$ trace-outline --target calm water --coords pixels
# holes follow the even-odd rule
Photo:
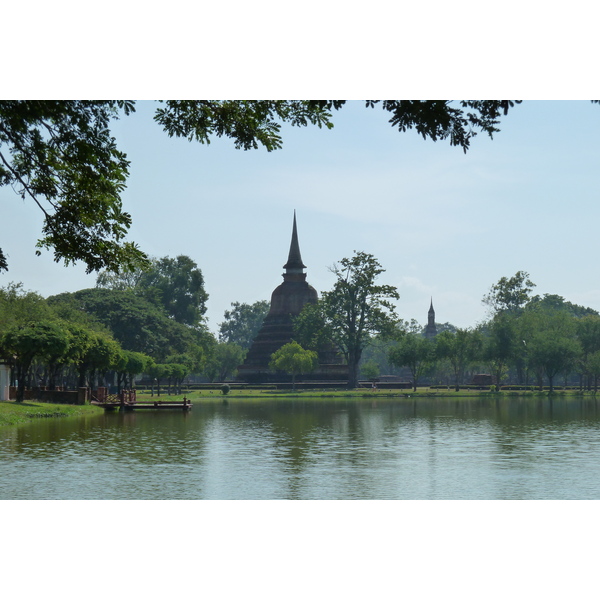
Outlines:
[[[84,419],[54,419],[13,429],[0,429],[0,499],[481,499],[600,499],[600,411],[596,400],[508,400],[498,403],[492,400],[391,400],[332,402],[314,399],[258,402],[240,399],[195,406],[190,415],[178,412],[106,414]]]

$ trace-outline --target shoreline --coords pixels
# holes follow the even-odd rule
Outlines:
[[[406,400],[430,399],[492,400],[499,401],[518,398],[526,399],[596,399],[597,395],[590,391],[562,390],[555,391],[551,394],[546,391],[504,391],[496,392],[477,390],[434,390],[423,388],[414,392],[410,390],[395,392],[388,390],[367,391],[363,390],[352,390],[320,391],[316,390],[296,391],[257,390],[249,393],[245,390],[233,390],[225,395],[220,392],[198,391],[175,395],[161,394],[160,396],[147,394],[138,394],[139,400],[182,400],[185,395],[193,404],[207,402],[224,402],[240,400],[262,401],[316,399],[345,401],[350,400]],[[0,401],[0,428],[22,425],[41,419],[89,416],[102,414],[104,410],[100,407],[89,405],[52,404],[43,402],[27,401],[20,403],[12,401]]]
[[[8,401],[0,401],[0,427],[10,427],[29,423],[39,419],[74,417],[90,415],[102,414],[103,410],[95,406],[89,405],[54,404],[32,401],[26,401],[19,403],[12,400]]]

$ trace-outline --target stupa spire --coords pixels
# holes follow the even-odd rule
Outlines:
[[[302,273],[306,267],[302,261],[299,245],[297,232],[296,217],[295,209],[294,214],[292,236],[288,258],[287,262],[284,266],[287,274]]]
[[[431,298],[429,311],[428,312],[428,323],[425,329],[425,337],[430,340],[434,338],[437,334],[437,328],[435,322],[435,312],[433,306],[432,298]]]
[[[280,348],[291,341],[295,336],[293,320],[299,315],[307,304],[314,304],[318,302],[318,292],[306,281],[305,266],[302,261],[298,240],[296,215],[294,210],[292,236],[288,259],[284,267],[283,282],[273,290],[269,310],[246,355],[243,365],[238,366],[238,380],[255,383],[287,381],[287,376],[282,372],[273,372],[270,368],[271,356]],[[331,347],[324,345],[318,349],[319,367],[310,375],[310,379],[336,381],[348,379],[348,366],[341,364],[341,359]]]

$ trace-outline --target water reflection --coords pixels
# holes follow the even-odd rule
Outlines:
[[[264,401],[232,400],[226,405],[218,402],[196,405],[191,413],[108,413],[91,418],[52,420],[0,431],[0,499],[280,499],[567,499],[600,497],[600,422],[596,400],[527,400],[517,397],[498,401],[493,398],[468,400],[450,399],[342,401],[330,402],[319,399]]]

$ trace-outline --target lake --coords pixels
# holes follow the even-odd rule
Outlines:
[[[333,400],[308,398],[273,400],[231,399],[195,404],[191,413],[167,412],[108,413],[86,418],[50,419],[18,427],[0,429],[0,499],[154,499],[161,500],[180,499],[309,499],[313,500],[378,499],[415,500],[600,499],[600,417],[597,400],[591,399],[482,399],[399,399]]]

